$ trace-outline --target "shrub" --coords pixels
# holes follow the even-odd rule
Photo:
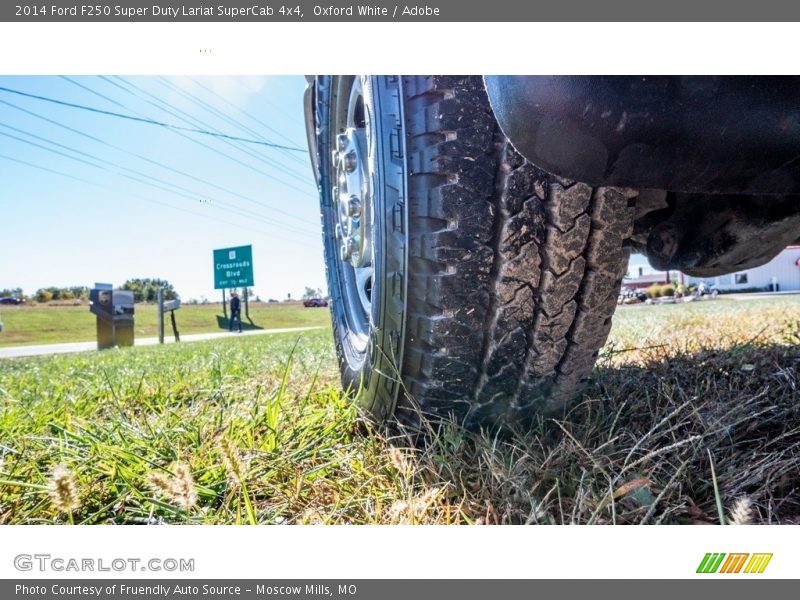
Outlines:
[[[662,293],[661,286],[657,284],[652,284],[654,285],[649,286],[646,290],[647,297],[652,299],[661,297]]]
[[[44,289],[38,289],[35,295],[36,301],[43,303],[51,301],[53,298],[53,294],[50,290]]]
[[[675,294],[675,287],[671,284],[666,284],[661,286],[660,285],[661,292],[661,296],[668,297],[673,297]]]

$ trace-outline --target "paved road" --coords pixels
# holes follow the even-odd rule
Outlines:
[[[0,348],[0,359],[81,352],[96,350],[97,346],[96,342],[86,342],[65,343],[41,345],[16,346]],[[323,328],[319,326],[303,327],[275,329],[248,330],[240,334],[227,332],[221,333],[190,334],[181,336],[181,343],[232,337],[261,335],[300,332]],[[158,344],[158,337],[135,339],[135,346],[149,346]],[[165,343],[175,343],[174,338],[165,336]]]

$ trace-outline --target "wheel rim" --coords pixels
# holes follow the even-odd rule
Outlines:
[[[355,350],[361,353],[365,351],[369,340],[370,322],[372,311],[372,284],[374,276],[372,226],[373,204],[372,175],[374,171],[373,159],[374,153],[370,152],[369,113],[365,104],[362,83],[360,77],[346,78],[339,79],[339,84],[332,109],[331,139],[333,185],[331,191],[330,216],[334,226],[337,252],[334,257],[339,277],[350,340]]]

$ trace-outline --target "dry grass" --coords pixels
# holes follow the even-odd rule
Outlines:
[[[720,523],[712,473],[713,462],[721,505],[732,512],[729,521],[736,523],[800,523],[800,407],[796,385],[800,358],[796,351],[778,346],[751,344],[722,354],[712,350],[685,356],[656,350],[639,366],[599,367],[594,384],[581,402],[562,419],[539,422],[532,430],[501,438],[464,435],[451,428],[416,451],[414,472],[418,489],[444,488],[443,499],[423,520],[431,523],[450,519],[456,512],[466,522],[580,524],[627,523]],[[754,370],[742,370],[742,365],[753,365]]]
[[[451,425],[438,436],[429,436],[414,453],[415,465],[407,470],[415,474],[417,495],[432,487],[441,490],[440,501],[430,508],[421,522],[544,523],[556,524],[689,523],[800,523],[800,394],[797,386],[800,373],[800,308],[795,300],[742,302],[726,301],[704,306],[634,307],[622,310],[585,396],[564,418],[540,420],[531,430],[498,436],[464,434]]]

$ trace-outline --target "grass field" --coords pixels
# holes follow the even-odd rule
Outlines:
[[[361,420],[339,388],[329,330],[70,355],[0,361],[0,523],[599,523],[800,523],[800,305],[794,297],[742,302],[727,300],[682,305],[621,307],[586,395],[563,419],[539,422],[531,431],[498,437],[464,432],[452,423],[421,439],[393,429],[375,428]]]
[[[41,305],[37,306],[0,306],[0,315],[5,326],[4,331],[0,335],[0,347],[8,346],[87,341],[96,340],[96,317],[90,313],[88,305],[70,306]],[[250,303],[251,325],[243,315],[244,327],[269,329],[321,325],[327,325],[330,318],[327,308],[305,308],[299,303]],[[227,329],[227,323],[223,318],[222,306],[218,303],[203,305],[183,305],[175,314],[180,334],[207,333],[221,331],[223,326]],[[155,304],[138,304],[135,308],[135,337],[153,337],[158,336],[157,309]],[[167,335],[171,335],[171,326],[167,317],[165,324]]]

